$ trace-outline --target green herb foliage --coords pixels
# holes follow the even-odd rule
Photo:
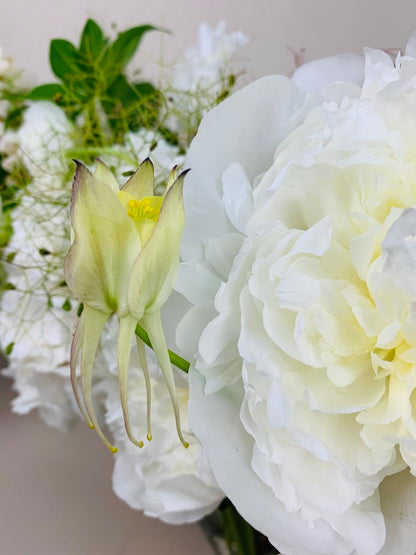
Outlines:
[[[81,122],[80,133],[84,147],[99,147],[123,141],[124,133],[142,128],[156,128],[159,117],[159,113],[163,103],[163,95],[150,82],[131,81],[126,74],[126,66],[138,49],[143,37],[151,31],[163,31],[150,24],[137,26],[122,32],[112,41],[104,35],[103,31],[95,21],[89,19],[85,24],[78,48],[66,39],[55,39],[51,41],[49,56],[51,69],[60,82],[42,85],[32,90],[26,97],[30,100],[46,100],[53,101],[64,109],[69,118]]]

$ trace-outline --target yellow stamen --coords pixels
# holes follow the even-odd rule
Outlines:
[[[134,220],[151,220],[156,222],[158,219],[163,201],[163,197],[159,196],[151,196],[147,197],[143,197],[141,200],[133,199],[129,200],[128,204],[128,208],[127,212],[128,216]]]

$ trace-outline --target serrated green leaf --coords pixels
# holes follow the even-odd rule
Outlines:
[[[133,56],[137,50],[143,37],[148,31],[161,30],[152,25],[142,25],[127,30],[118,34],[116,40],[108,47],[103,56],[102,61],[103,67],[110,71],[110,83],[122,71]]]
[[[42,100],[47,100],[56,101],[57,97],[65,95],[65,88],[61,85],[57,83],[52,83],[39,86],[35,88],[26,95],[27,100],[31,100],[35,101]]]
[[[79,54],[74,45],[68,41],[63,39],[55,39],[51,41],[50,48],[50,63],[52,70],[56,76],[63,80],[64,82],[73,81],[74,76],[80,71],[78,64],[80,60]]]
[[[94,20],[88,19],[84,27],[81,38],[79,52],[91,61],[95,61],[98,59],[106,44],[106,40],[100,27]]]

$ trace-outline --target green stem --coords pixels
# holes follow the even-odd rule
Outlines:
[[[189,371],[190,363],[186,360],[174,352],[168,349],[169,357],[171,363],[181,370],[186,373]],[[145,343],[151,348],[153,348],[150,341],[147,333],[143,327],[138,324],[135,329],[135,334]]]
[[[222,509],[223,523],[223,533],[225,538],[231,555],[256,555],[255,536],[255,531],[239,514],[231,503],[227,503],[225,507]]]

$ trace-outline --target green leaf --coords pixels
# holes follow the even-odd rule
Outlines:
[[[6,282],[4,286],[4,290],[15,290],[16,288],[16,287],[13,283],[9,282]]]
[[[148,128],[155,124],[157,120],[162,101],[161,93],[155,87],[149,83],[141,83],[129,84],[124,76],[119,74],[107,90],[105,97],[102,102],[103,107],[109,118],[109,122],[113,129],[117,129],[122,119],[127,122],[130,130],[136,130],[142,127]]]
[[[48,100],[55,101],[56,97],[64,96],[65,92],[65,88],[61,85],[57,83],[47,84],[39,86],[35,88],[26,95],[27,100],[33,100],[35,101],[40,100]]]
[[[62,307],[63,310],[65,311],[69,311],[73,308],[72,307],[71,303],[69,299],[66,299],[63,304]]]
[[[9,240],[13,233],[13,229],[11,223],[11,216],[10,211],[4,211],[4,207],[3,211],[0,215],[0,249],[7,245]]]
[[[138,48],[142,38],[147,32],[155,30],[162,30],[152,25],[143,25],[135,27],[123,32],[119,33],[115,41],[108,47],[103,56],[102,62],[104,67],[108,69],[113,74],[114,78],[120,73],[131,59]]]
[[[94,20],[88,19],[84,27],[81,38],[79,52],[91,61],[96,61],[102,52],[106,44],[106,40],[100,27]]]
[[[8,113],[4,123],[5,130],[10,129],[18,129],[22,122],[22,117],[26,107],[25,105],[21,105],[16,108]]]
[[[12,353],[14,346],[14,342],[12,342],[8,344],[5,349],[5,353],[6,355],[10,355]]]
[[[136,100],[137,96],[134,90],[130,85],[126,79],[122,74],[118,74],[110,86],[107,90],[105,94],[105,101],[110,105],[120,103],[124,106],[127,106]]]
[[[56,76],[65,82],[72,81],[74,77],[80,70],[78,64],[80,60],[79,54],[73,44],[66,40],[62,39],[55,39],[51,41],[50,48],[50,63],[52,70]]]

